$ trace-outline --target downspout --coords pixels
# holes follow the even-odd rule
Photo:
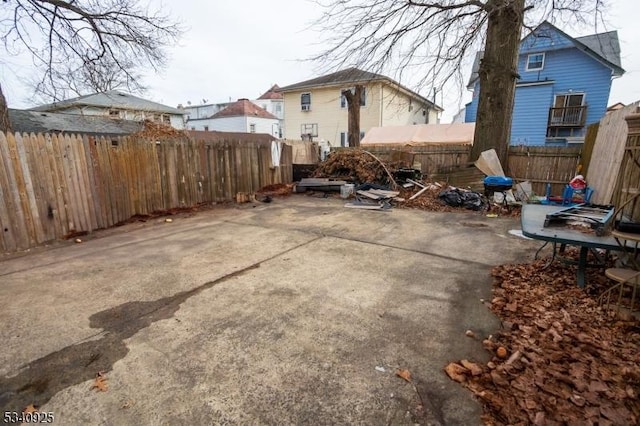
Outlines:
[[[383,121],[383,83],[381,82],[379,86],[380,86],[380,94],[379,98],[380,98],[379,102],[380,116],[380,122],[379,126],[381,127],[384,126]]]

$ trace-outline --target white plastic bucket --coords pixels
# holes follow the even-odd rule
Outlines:
[[[341,198],[347,199],[345,198],[347,198],[354,193],[355,185],[353,184],[345,184],[340,187],[341,192],[340,190]]]

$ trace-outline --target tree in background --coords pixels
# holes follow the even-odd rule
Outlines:
[[[135,0],[3,0],[0,4],[0,36],[3,51],[1,55],[5,57],[28,53],[32,58],[38,77],[33,83],[36,94],[53,101],[62,99],[71,94],[81,94],[90,91],[103,91],[116,88],[122,88],[138,93],[143,87],[140,82],[139,68],[146,66],[156,70],[166,63],[165,48],[175,42],[182,32],[179,25],[167,16]],[[7,105],[0,85],[0,130],[10,130]]]
[[[325,34],[329,48],[312,58],[326,67],[337,68],[356,66],[375,72],[394,76],[397,80],[418,75],[416,86],[441,90],[446,83],[453,80],[461,90],[464,85],[463,66],[467,57],[479,50],[485,51],[479,70],[480,85],[479,102],[471,159],[475,160],[483,150],[495,148],[502,163],[506,167],[516,81],[519,77],[517,71],[519,44],[523,29],[531,29],[543,20],[583,25],[589,23],[596,25],[603,20],[601,14],[605,0],[317,0],[325,11],[313,27]]]
[[[363,96],[364,88],[362,85],[355,85],[353,89],[347,89],[342,91],[341,93],[346,99],[348,111],[348,143],[349,147],[360,147],[360,114],[361,100]]]

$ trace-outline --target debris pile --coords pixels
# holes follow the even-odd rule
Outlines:
[[[640,320],[615,314],[600,307],[595,296],[610,285],[599,271],[589,272],[589,287],[586,291],[577,287],[575,266],[559,266],[541,270],[545,260],[526,264],[497,266],[492,271],[495,281],[491,310],[501,318],[504,328],[498,335],[483,341],[484,347],[495,355],[490,362],[482,366],[464,360],[446,367],[445,371],[453,380],[463,383],[485,406],[484,423],[494,425],[519,424],[598,424],[602,425],[635,424],[640,423],[640,350]]]
[[[399,192],[381,203],[382,209],[391,208],[391,201],[398,206],[438,212],[467,212],[471,210],[486,213],[496,213],[500,215],[519,216],[519,209],[506,204],[499,205],[492,203],[481,193],[461,188],[449,187],[445,184],[423,180],[421,171],[417,169],[407,168],[405,162],[384,163],[372,154],[361,149],[343,149],[331,153],[329,157],[317,167],[313,179],[302,179],[295,192],[314,191],[338,192],[345,183],[351,183],[377,186],[377,189],[392,190]],[[360,192],[361,187],[356,187],[355,196],[357,203],[346,207],[369,208],[371,203],[379,200]]]
[[[185,131],[176,129],[167,124],[157,123],[146,119],[143,123],[144,127],[142,131],[141,131],[130,136],[135,137],[154,139],[166,138],[173,137],[177,137],[188,138],[189,136]]]
[[[391,182],[383,164],[378,161],[372,156],[363,150],[359,149],[343,149],[331,153],[327,159],[321,163],[314,173],[314,177],[330,177],[360,183],[373,183],[383,185],[389,185]],[[388,170],[395,169],[393,167]]]

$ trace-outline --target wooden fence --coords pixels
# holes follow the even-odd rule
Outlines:
[[[7,252],[26,249],[43,243],[75,234],[113,226],[137,215],[213,202],[232,200],[238,192],[251,193],[268,184],[292,182],[291,148],[283,144],[279,167],[273,167],[271,144],[236,140],[214,141],[193,140],[186,138],[164,139],[160,141],[131,138],[100,138],[71,135],[38,135],[4,134],[0,132],[0,250]]]
[[[320,152],[318,143],[315,142],[286,140],[285,143],[292,147],[292,160],[293,164],[305,164],[303,165],[318,164],[320,161]]]
[[[565,186],[576,174],[581,160],[582,146],[557,147],[535,146],[513,146],[509,148],[508,169],[510,174],[516,182],[531,181],[534,193],[544,196],[548,182],[552,187],[551,191],[553,195],[562,195]]]
[[[621,210],[626,220],[631,220],[635,222],[640,222],[640,164],[638,161],[638,153],[640,153],[640,111],[636,109],[635,113],[627,115],[625,119],[628,129],[627,136],[627,140],[624,148],[624,152],[616,182],[615,189],[612,196],[612,201],[615,206]]]
[[[628,131],[627,123],[625,119],[629,114],[635,113],[640,104],[640,102],[635,102],[619,110],[608,113],[601,119],[592,153],[587,175],[587,181],[594,190],[593,202],[599,204],[606,204],[611,203],[625,150]]]
[[[531,181],[535,194],[544,195],[547,183],[552,183],[552,193],[561,195],[564,187],[576,174],[576,170],[581,158],[582,147],[511,146],[509,150],[509,162],[508,167],[509,173],[516,182]],[[437,178],[448,175],[450,171],[469,164],[469,157],[470,145],[409,146],[396,145],[392,146],[386,145],[364,145],[363,148],[388,161],[402,160],[409,161],[415,167],[419,165],[423,174]],[[470,179],[477,180],[472,170],[463,171],[459,172],[470,174]],[[467,182],[463,178],[460,182]]]
[[[370,152],[382,159],[393,162],[398,161],[403,161],[409,165],[420,169],[424,175],[429,175],[443,173],[460,166],[466,165],[469,161],[469,157],[470,145],[416,145],[416,146],[396,144],[367,144],[360,147]]]

